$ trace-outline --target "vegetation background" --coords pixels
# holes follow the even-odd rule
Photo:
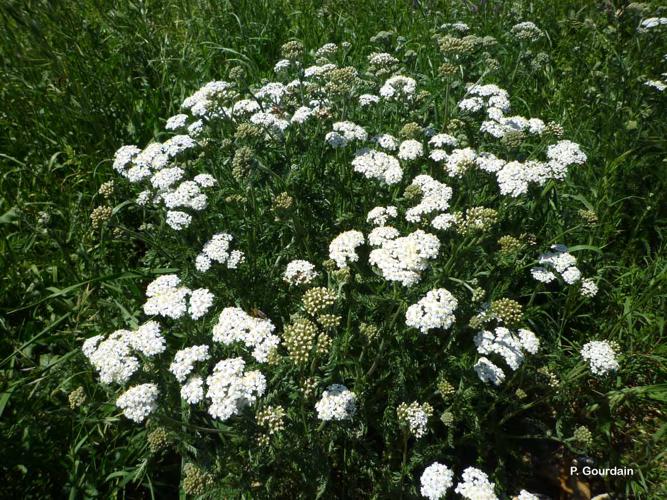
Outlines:
[[[646,3],[645,16],[622,1],[507,1],[309,0],[118,0],[114,1],[4,0],[0,5],[0,431],[2,441],[0,498],[178,495],[173,455],[148,464],[132,424],[114,422],[92,407],[77,412],[69,409],[68,393],[83,384],[95,406],[109,404],[95,398],[94,375],[79,353],[82,340],[132,315],[124,307],[128,293],[141,298],[140,280],[153,275],[142,260],[146,245],[126,227],[93,232],[89,216],[98,201],[100,184],[115,177],[109,161],[120,144],[145,144],[162,133],[165,118],[176,113],[181,101],[208,80],[223,79],[231,66],[243,65],[253,82],[270,76],[282,43],[296,38],[312,49],[328,42],[349,41],[361,60],[369,38],[381,30],[393,30],[404,38],[424,66],[439,64],[431,30],[444,22],[463,21],[479,35],[499,35],[518,20],[531,20],[548,33],[550,64],[529,78],[515,76],[523,63],[520,52],[509,54],[498,84],[523,101],[532,116],[550,116],[564,125],[567,137],[581,144],[589,158],[588,166],[571,174],[585,202],[599,217],[589,241],[603,248],[596,262],[603,296],[588,312],[588,325],[633,348],[624,362],[633,384],[601,394],[598,402],[583,415],[597,442],[616,462],[635,467],[639,474],[614,486],[624,495],[646,498],[667,497],[667,429],[664,406],[667,401],[665,328],[667,265],[664,230],[667,226],[667,126],[665,95],[642,84],[664,71],[667,36],[637,34],[640,18],[661,14],[657,3]]]

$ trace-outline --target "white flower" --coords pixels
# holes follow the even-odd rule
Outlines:
[[[456,218],[451,214],[440,214],[434,218],[431,222],[432,227],[438,230],[446,230],[453,226],[456,222]]]
[[[598,287],[594,281],[590,278],[586,278],[581,281],[581,287],[580,292],[582,296],[589,297],[594,297],[598,291]]]
[[[175,211],[171,210],[167,212],[166,222],[173,230],[179,231],[189,226],[192,220],[192,216],[184,212],[180,211]]]
[[[279,82],[269,82],[255,92],[255,97],[260,100],[264,100],[272,104],[280,104],[282,98],[286,93],[287,89],[286,89],[285,85]]]
[[[318,273],[315,270],[315,266],[311,263],[305,260],[292,260],[287,266],[283,276],[283,280],[288,283],[294,285],[301,285],[310,283],[316,278]]]
[[[450,328],[455,320],[454,312],[458,306],[458,301],[448,290],[441,288],[429,291],[422,299],[408,308],[406,314],[406,322],[407,326],[417,328],[425,334],[432,329],[439,328],[446,330]]]
[[[540,498],[536,495],[531,493],[526,490],[521,490],[519,494],[516,498],[515,500],[540,500]]]
[[[644,82],[644,85],[654,88],[657,90],[661,92],[667,89],[667,83],[664,82],[659,80],[648,80]]]
[[[572,284],[580,280],[581,274],[580,270],[576,266],[572,266],[563,271],[562,276],[563,280],[568,284]]]
[[[202,187],[211,187],[217,184],[217,180],[213,176],[209,174],[197,174],[193,179],[193,181]]]
[[[486,330],[478,333],[474,339],[477,349],[480,354],[497,354],[503,358],[507,364],[512,370],[516,370],[522,363],[524,359],[524,355],[522,351],[522,342],[505,327],[497,327],[494,332]]]
[[[390,185],[398,183],[402,178],[403,173],[398,160],[394,157],[385,153],[365,148],[356,152],[352,165],[355,171],[361,173],[367,178],[373,178],[384,182]]]
[[[667,25],[667,17],[651,17],[641,21],[639,31],[646,31],[653,28],[663,25]]]
[[[491,173],[499,172],[506,163],[506,161],[498,158],[494,155],[490,153],[480,152],[475,160],[476,165],[482,170]]]
[[[497,386],[501,384],[505,379],[505,374],[502,369],[497,366],[485,357],[481,357],[474,366],[474,369],[481,380],[486,383],[490,382]]]
[[[605,341],[591,341],[583,346],[581,350],[581,355],[589,364],[591,371],[594,375],[602,376],[619,369],[619,364],[617,360],[615,351],[609,342]]]
[[[409,139],[402,142],[399,147],[398,158],[402,160],[408,161],[417,159],[423,155],[423,147],[422,143],[418,141],[413,139]]]
[[[181,388],[180,395],[181,393],[181,398],[190,404],[197,404],[202,400],[204,396],[203,379],[199,376],[191,376]]]
[[[200,362],[208,360],[210,356],[208,351],[209,347],[208,345],[197,345],[182,349],[176,352],[174,359],[169,368],[169,371],[173,373],[176,378],[179,382],[183,382],[192,371],[196,362]]]
[[[384,241],[381,247],[371,251],[369,258],[369,264],[379,267],[385,279],[399,282],[406,286],[412,286],[420,280],[421,274],[428,266],[428,260],[434,259],[437,255],[440,247],[440,243],[437,237],[422,230],[417,230],[407,236]]]
[[[244,258],[244,254],[239,251],[230,251],[231,242],[233,241],[233,236],[227,233],[217,233],[205,244],[202,251],[197,257],[195,263],[196,269],[201,272],[205,272],[211,267],[211,260],[225,265],[229,269],[235,269]]]
[[[473,467],[469,467],[462,473],[462,481],[456,487],[454,491],[466,499],[471,500],[498,500],[494,492],[494,484],[489,481],[487,475],[479,469]]]
[[[164,352],[166,348],[165,340],[160,331],[160,325],[155,321],[148,321],[139,327],[137,330],[126,335],[126,339],[133,350],[140,352],[145,356],[150,357]]]
[[[338,420],[336,421],[351,419],[356,411],[356,398],[355,394],[348,390],[346,386],[339,384],[332,384],[324,391],[322,396],[315,406],[319,419],[325,421]]]
[[[106,340],[102,340],[101,336],[91,338],[84,344],[82,349],[92,365],[99,372],[100,380],[103,384],[117,383],[122,384],[126,383],[139,368],[139,360],[132,354],[129,342],[129,336],[133,333],[127,330],[118,330],[110,334]]]
[[[548,283],[556,279],[556,275],[552,272],[542,267],[536,267],[531,269],[531,274],[535,280],[545,283]]]
[[[361,126],[349,121],[345,121],[341,122],[337,122],[333,124],[333,131],[328,133],[325,137],[326,142],[333,147],[343,147],[352,141],[363,141],[367,140],[368,136],[367,132]]]
[[[397,216],[397,208],[394,206],[388,206],[386,207],[378,206],[369,211],[367,215],[366,220],[376,226],[385,226],[388,220]]]
[[[248,347],[253,349],[252,355],[258,362],[263,363],[267,361],[269,353],[280,343],[280,338],[273,334],[275,327],[269,319],[257,318],[250,316],[238,307],[227,307],[221,313],[217,323],[213,329],[213,340],[228,345],[235,342],[242,342]]]
[[[398,148],[399,144],[397,139],[393,136],[389,134],[379,134],[371,139],[376,143],[383,149],[389,151],[394,151]]]
[[[178,114],[169,118],[166,123],[165,128],[167,130],[177,130],[185,127],[188,119],[188,115],[184,114]]]
[[[116,400],[116,405],[123,410],[124,415],[128,418],[138,423],[143,422],[147,416],[154,412],[157,408],[157,398],[159,394],[157,386],[151,383],[147,383],[131,387]]]
[[[438,181],[427,175],[417,175],[414,179],[411,185],[418,187],[423,194],[421,202],[417,205],[408,209],[405,216],[406,220],[410,222],[420,222],[423,216],[435,212],[443,212],[448,209],[450,200],[452,195],[452,189],[446,185]]]
[[[420,479],[421,487],[420,491],[421,495],[431,500],[440,500],[444,498],[448,490],[453,484],[453,473],[450,468],[436,461],[425,469]]]
[[[567,166],[574,164],[582,164],[586,162],[587,156],[581,150],[580,145],[568,140],[562,140],[556,144],[552,145],[547,148],[547,158],[562,165]]]
[[[470,148],[466,148],[462,149],[454,149],[449,156],[444,167],[449,176],[454,177],[460,177],[469,167],[473,166],[477,156],[475,151]]]
[[[363,234],[360,231],[352,230],[340,234],[332,240],[329,246],[329,257],[334,260],[339,268],[348,268],[348,262],[356,262],[360,259],[356,252],[357,247],[363,245],[365,241]]]
[[[359,105],[362,107],[370,106],[370,105],[378,103],[380,99],[378,96],[370,94],[363,94],[359,96]]]
[[[211,401],[209,408],[209,414],[214,418],[224,421],[237,414],[246,406],[254,403],[266,391],[266,378],[258,371],[244,372],[245,363],[242,358],[237,357],[223,360],[217,363],[211,375],[206,379],[207,389],[206,395]]]
[[[389,78],[381,88],[379,92],[381,97],[389,100],[393,100],[401,98],[411,99],[415,92],[416,88],[416,82],[413,78],[397,75]]]
[[[141,151],[137,146],[133,145],[127,145],[123,146],[117,150],[114,156],[113,168],[120,174],[124,174],[127,167],[131,165],[134,159]]]
[[[191,293],[190,288],[179,286],[181,280],[175,275],[163,275],[154,280],[148,287],[146,293],[148,298],[143,307],[145,314],[150,315],[160,315],[174,319],[182,317],[187,311],[186,297]]]
[[[535,333],[530,330],[526,329],[519,329],[518,334],[519,340],[524,350],[531,354],[535,354],[539,351],[540,342]]]
[[[290,120],[293,123],[301,124],[305,122],[309,117],[313,116],[314,110],[306,106],[302,106],[297,109]]]
[[[442,148],[446,146],[450,146],[454,147],[458,145],[458,140],[454,137],[448,134],[444,133],[440,133],[433,136],[429,141],[429,145],[436,148]]]
[[[213,304],[214,295],[206,288],[192,290],[189,300],[189,304],[188,311],[192,319],[196,320],[204,316]]]
[[[484,100],[479,97],[472,97],[470,98],[466,98],[461,100],[458,104],[460,110],[465,113],[474,113],[481,110],[484,106]]]
[[[369,233],[368,238],[369,245],[375,247],[379,247],[383,246],[386,241],[395,239],[400,236],[399,231],[393,227],[389,226],[380,226],[375,228]]]

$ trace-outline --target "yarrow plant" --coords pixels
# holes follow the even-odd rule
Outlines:
[[[309,51],[295,39],[284,46],[271,81],[217,80],[206,84],[183,101],[179,113],[167,119],[168,139],[140,148],[129,144],[116,151],[112,168],[122,177],[154,245],[147,257],[161,263],[161,274],[145,284],[145,301],[134,309],[144,322],[138,327],[84,340],[82,351],[109,391],[117,391],[116,405],[130,421],[173,426],[190,461],[201,455],[220,460],[216,478],[225,483],[226,461],[241,478],[235,483],[292,492],[320,466],[336,471],[331,477],[359,474],[383,497],[408,486],[431,500],[443,498],[450,489],[465,498],[494,498],[498,489],[481,470],[469,466],[454,489],[454,473],[467,465],[460,461],[449,467],[433,461],[444,443],[455,451],[460,436],[477,436],[486,443],[525,421],[535,429],[547,428],[521,399],[545,400],[554,391],[538,370],[550,358],[575,366],[581,358],[560,352],[560,342],[543,322],[566,295],[554,282],[575,285],[588,300],[599,292],[594,278],[584,278],[579,268],[593,267],[582,248],[551,245],[555,238],[534,221],[553,209],[572,169],[586,169],[587,155],[579,144],[561,137],[562,127],[538,118],[512,114],[512,106],[521,102],[484,73],[452,86],[411,71],[407,50],[370,49],[366,63],[352,67],[346,57],[349,46],[331,43]],[[458,22],[441,28],[448,33],[438,42],[445,64],[464,64],[478,49],[493,50],[498,40],[468,34],[469,26]],[[622,369],[608,343],[591,341],[580,349],[594,376]],[[522,22],[509,30],[512,38],[537,42],[545,33],[531,22]],[[293,463],[296,468],[264,481],[262,464]],[[218,453],[208,435],[234,445]],[[533,244],[548,249],[531,265]],[[396,35],[387,32],[372,43],[391,44]],[[404,446],[396,453],[390,449],[402,432]]]

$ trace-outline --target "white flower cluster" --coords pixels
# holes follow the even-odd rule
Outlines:
[[[373,137],[372,140],[374,142],[383,149],[389,151],[396,151],[399,146],[398,140],[393,136],[389,134],[384,133]]]
[[[294,285],[302,285],[311,283],[316,278],[318,274],[315,270],[315,266],[307,260],[294,260],[289,262],[283,275],[283,280],[289,284]]]
[[[662,26],[667,25],[667,17],[650,17],[652,18],[647,18],[641,21],[640,25],[638,29],[639,32],[646,32],[654,28]]]
[[[118,330],[110,334],[106,339],[100,335],[89,338],[82,344],[82,351],[99,374],[101,382],[105,384],[115,383],[122,384],[126,383],[139,368],[141,364],[135,354],[139,353],[147,357],[151,357],[161,353],[166,349],[165,339],[160,332],[160,325],[154,321],[148,321],[134,331],[124,330]]]
[[[143,307],[145,314],[150,315],[159,315],[175,319],[179,319],[187,313],[193,319],[198,319],[204,316],[212,305],[214,296],[208,289],[202,288],[193,291],[185,286],[180,286],[181,280],[174,274],[160,276],[148,285],[146,292],[147,300]]]
[[[204,398],[204,382],[201,376],[192,376],[182,385],[180,393],[182,399],[191,405],[199,403]]]
[[[194,345],[196,346],[187,347],[176,352],[174,359],[169,367],[169,371],[174,374],[177,380],[182,383],[190,374],[194,368],[194,363],[206,361],[210,358],[208,345]]]
[[[184,100],[181,106],[184,109],[189,111],[193,116],[208,119],[223,117],[227,115],[228,110],[222,105],[234,95],[232,85],[224,81],[212,81],[207,83],[193,94]]]
[[[128,418],[138,423],[143,422],[147,416],[154,412],[157,407],[157,398],[159,394],[157,386],[151,383],[147,383],[132,387],[119,396],[116,401],[116,405],[123,410],[124,415]]]
[[[478,353],[487,355],[496,354],[503,358],[512,371],[519,368],[525,357],[524,351],[535,355],[539,349],[539,340],[532,331],[525,329],[520,329],[517,335],[513,334],[510,330],[504,327],[497,327],[493,332],[487,330],[479,332],[474,339]],[[506,378],[502,369],[486,358],[482,357],[474,367],[480,379],[485,382],[491,382],[495,385],[499,385]]]
[[[665,81],[661,80],[646,80],[644,83],[646,86],[654,88],[660,92],[663,92],[666,88],[667,90],[667,73],[663,73],[662,76],[665,77]]]
[[[449,204],[452,194],[452,189],[446,185],[437,181],[430,176],[422,174],[415,177],[412,182],[411,186],[418,186],[422,194],[422,198],[419,204],[410,208],[406,212],[405,217],[408,222],[420,222],[423,216],[433,213],[440,213],[444,212],[449,208]]]
[[[495,173],[501,194],[517,197],[526,193],[531,182],[541,186],[551,179],[562,180],[566,175],[569,166],[583,164],[587,158],[576,143],[564,140],[547,147],[547,162],[531,160],[525,162],[515,161],[506,162],[489,153],[481,152],[477,153],[472,148],[456,149],[450,155],[443,150],[437,149],[431,151],[430,157],[437,162],[445,162],[445,169],[450,176],[458,177],[474,164],[484,171]],[[468,90],[468,96],[459,102],[459,110],[469,113],[485,110],[489,119],[481,123],[480,130],[498,139],[512,132],[520,132],[539,136],[546,130],[546,126],[542,120],[535,118],[526,118],[519,116],[504,116],[510,110],[509,93],[493,84],[487,85],[472,85]]]
[[[446,493],[453,484],[453,473],[451,469],[445,465],[435,462],[424,470],[420,479],[421,487],[420,491],[422,496],[432,500],[440,500],[445,497]]]
[[[216,364],[211,375],[206,378],[207,396],[211,401],[208,411],[212,417],[224,421],[237,414],[245,407],[255,402],[257,398],[262,396],[266,390],[266,379],[259,371],[252,371],[244,372],[245,363],[241,357],[222,360]]]
[[[516,24],[511,28],[510,33],[514,36],[519,39],[524,39],[534,41],[540,38],[544,34],[541,29],[536,26],[532,21],[527,21]]]
[[[329,246],[329,257],[334,260],[339,268],[347,268],[349,262],[356,262],[360,259],[356,252],[356,248],[364,244],[365,240],[363,233],[356,230],[351,230],[342,233],[335,237],[331,242]]]
[[[389,206],[385,207],[379,206],[374,208],[368,212],[366,220],[372,224],[376,226],[385,226],[389,219],[396,218],[398,213],[396,206]]]
[[[116,171],[125,177],[133,184],[149,179],[149,189],[140,193],[137,199],[138,204],[145,205],[152,201],[156,205],[161,204],[167,209],[165,221],[173,230],[180,230],[189,226],[193,216],[181,209],[200,211],[207,207],[207,196],[202,192],[202,188],[214,186],[217,181],[209,174],[197,174],[193,180],[185,180],[176,186],[184,177],[185,171],[177,166],[170,166],[172,161],[181,154],[198,146],[196,142],[190,135],[175,135],[163,143],[152,143],[142,150],[134,146],[123,146],[115,154],[113,166]],[[167,123],[167,129],[173,130],[186,127],[188,115],[180,114],[170,118]],[[193,135],[200,135],[203,126],[200,120],[188,126],[188,132]]]
[[[415,160],[423,155],[423,147],[422,143],[413,139],[409,139],[404,141],[399,145],[398,158],[402,160],[407,161]]]
[[[225,264],[228,269],[236,269],[239,264],[243,262],[245,258],[244,253],[238,250],[229,250],[234,237],[226,233],[217,233],[205,244],[200,254],[196,257],[195,266],[198,271],[205,272],[210,269],[212,262],[216,262],[221,264]]]
[[[396,75],[391,77],[384,83],[379,92],[380,96],[388,100],[397,100],[402,98],[407,100],[411,100],[416,90],[416,81],[412,78],[400,75]]]
[[[428,420],[432,413],[432,408],[428,403],[420,404],[416,401],[409,405],[404,404],[398,410],[402,410],[398,420],[406,424],[409,430],[415,438],[419,439],[425,435],[428,429]]]
[[[580,282],[580,294],[586,297],[592,297],[597,294],[598,288],[594,281],[590,278],[582,278],[581,272],[576,265],[576,258],[568,252],[567,246],[560,244],[550,246],[552,251],[540,255],[538,261],[540,265],[531,269],[531,273],[534,279],[543,283],[549,283],[555,280],[558,274],[562,278],[565,283],[569,285]]]
[[[463,481],[458,484],[454,491],[466,499],[471,500],[497,500],[494,490],[495,485],[489,481],[488,477],[485,473],[478,469],[473,467],[469,467],[464,470],[462,477]]]
[[[581,350],[581,355],[589,364],[592,374],[599,376],[603,376],[610,372],[618,371],[620,365],[616,358],[616,352],[610,343],[606,341],[591,341],[584,345]]]
[[[316,403],[315,407],[319,419],[325,421],[337,420],[336,421],[351,419],[356,411],[356,395],[345,386],[341,384],[332,384],[324,391],[320,400]]]
[[[249,348],[253,348],[252,355],[260,364],[266,362],[269,354],[280,342],[280,338],[272,332],[276,329],[271,320],[252,317],[237,307],[227,307],[221,312],[217,323],[213,328],[213,340],[228,345],[235,342],[242,342]]]
[[[527,491],[528,490],[521,490],[518,496],[515,497],[515,500],[540,500],[540,498],[536,495]]]
[[[446,330],[451,327],[455,319],[454,312],[458,306],[458,301],[448,290],[441,288],[430,291],[420,300],[415,304],[411,305],[406,312],[406,322],[407,326],[419,329],[422,333],[426,334],[431,329],[439,328]]]
[[[368,138],[368,134],[361,126],[349,121],[345,121],[341,122],[337,122],[333,124],[333,131],[326,134],[325,141],[331,146],[335,148],[345,147],[349,142],[356,141],[366,141]]]
[[[367,178],[379,180],[389,185],[395,184],[401,181],[403,174],[399,161],[393,156],[380,151],[365,148],[356,152],[355,158],[353,159],[352,164],[354,171],[362,174]]]
[[[369,258],[370,264],[378,267],[381,271],[384,278],[390,281],[397,281],[406,286],[411,286],[417,283],[421,278],[421,274],[428,266],[428,261],[437,257],[440,246],[440,242],[437,237],[422,230],[417,230],[404,237],[398,237],[394,239],[383,239],[381,247],[371,251]]]

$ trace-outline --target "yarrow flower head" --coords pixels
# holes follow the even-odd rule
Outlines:
[[[422,333],[427,334],[431,329],[440,328],[447,331],[453,324],[455,319],[454,312],[458,306],[458,301],[447,289],[439,288],[428,292],[425,297],[415,304],[411,305],[406,312],[406,322],[407,326],[420,329]]]
[[[603,376],[609,373],[617,371],[620,366],[616,358],[616,351],[610,342],[606,341],[591,341],[584,345],[581,350],[581,357],[588,362],[592,373],[598,376]]]
[[[494,490],[494,484],[490,482],[487,475],[479,469],[473,467],[469,467],[463,471],[462,480],[456,487],[454,491],[466,499],[471,500],[497,500]]]
[[[412,434],[417,438],[421,438],[427,431],[428,419],[433,415],[433,408],[427,403],[420,404],[415,401],[409,405],[405,403],[401,403],[396,410],[399,423],[407,427]]]
[[[179,382],[184,382],[194,368],[194,363],[206,361],[210,358],[209,349],[209,345],[194,345],[196,346],[187,347],[176,352],[174,359],[169,368],[169,369]]]
[[[227,345],[237,342],[242,342],[249,348],[253,349],[252,355],[260,363],[266,362],[270,353],[280,342],[280,338],[273,334],[275,327],[269,319],[253,317],[237,307],[227,307],[221,313],[217,323],[213,329],[213,340]]]
[[[356,411],[356,395],[345,386],[341,384],[332,384],[324,391],[320,400],[316,403],[315,407],[319,419],[325,421],[329,421],[333,420],[338,421],[351,419]]]
[[[154,412],[157,408],[157,400],[159,393],[157,386],[151,383],[147,383],[132,387],[117,398],[116,405],[123,410],[124,415],[128,418],[138,423],[143,422],[147,416]]]
[[[435,462],[424,470],[420,479],[421,487],[420,491],[422,496],[432,500],[442,500],[445,496],[447,492],[453,485],[453,473],[451,469],[445,465]]]
[[[294,285],[302,285],[311,283],[317,277],[317,273],[313,264],[305,260],[292,260],[287,266],[282,279],[289,284]]]
[[[217,363],[212,373],[206,380],[207,390],[206,397],[212,401],[209,407],[209,414],[214,418],[224,421],[237,414],[245,407],[253,403],[264,394],[266,387],[265,377],[258,371],[244,371],[245,365],[243,359],[238,357],[223,360]]]
[[[196,259],[195,266],[199,272],[205,272],[210,269],[212,262],[216,262],[221,264],[225,264],[228,269],[236,269],[239,264],[243,262],[245,258],[243,252],[236,250],[231,250],[231,244],[233,240],[233,236],[226,233],[217,233],[205,244],[201,252]]]
[[[369,264],[379,267],[385,279],[399,282],[405,286],[412,286],[420,280],[421,274],[428,266],[428,261],[437,257],[440,246],[438,238],[421,230],[417,230],[404,237],[383,241],[382,246],[371,251],[369,258]]]
[[[380,151],[365,148],[358,151],[352,163],[355,172],[361,173],[367,178],[379,180],[389,185],[396,184],[402,179],[403,173],[397,158]]]
[[[357,247],[363,245],[365,241],[364,235],[360,231],[354,230],[350,230],[342,233],[332,240],[329,246],[329,257],[335,261],[338,268],[347,268],[349,262],[356,262],[360,259],[356,251]]]

